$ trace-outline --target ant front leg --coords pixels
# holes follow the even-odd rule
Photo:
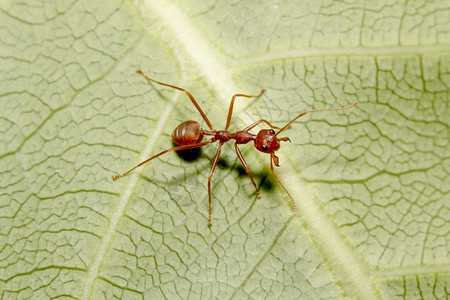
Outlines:
[[[270,161],[270,165],[271,171],[273,175],[277,181],[284,190],[291,200],[292,202],[294,215],[297,215],[297,210],[295,202],[293,198],[289,192],[286,188],[282,183],[274,171],[273,162],[275,159],[275,164],[278,165],[278,156],[277,158],[273,152],[272,151]]]
[[[246,162],[236,143],[234,144],[236,152],[248,175],[249,175],[250,179],[256,190],[256,192],[257,198],[261,198],[261,196],[257,186],[251,174],[250,170],[247,165]]]
[[[271,123],[264,119],[260,119],[262,120],[259,120],[250,125],[242,130],[248,132],[249,131],[258,125],[264,122],[265,123],[271,128],[274,129],[280,129],[280,127],[275,126],[271,124]]]

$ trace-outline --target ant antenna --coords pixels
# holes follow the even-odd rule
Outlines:
[[[354,107],[359,103],[356,102],[348,107],[340,108],[321,109],[308,111],[302,113],[289,122],[276,133],[276,135],[288,128],[291,124],[299,118],[309,113],[323,112],[330,111],[339,111],[346,110],[350,109]]]

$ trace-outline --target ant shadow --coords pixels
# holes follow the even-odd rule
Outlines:
[[[177,156],[179,157],[186,162],[194,162],[198,160],[202,155],[202,149],[200,148],[193,148],[189,149],[176,151]],[[172,141],[172,143],[173,147],[179,146]]]
[[[254,179],[258,186],[258,190],[273,191],[275,183],[272,179],[271,172],[264,170],[257,172],[251,170],[251,173]],[[225,158],[219,158],[218,167],[221,169],[233,171],[237,172],[237,177],[241,179],[247,178],[249,181],[249,176],[244,168],[237,158],[234,163],[230,165]]]
[[[190,149],[184,150],[174,152],[183,161],[189,164],[196,163],[200,161],[212,161],[214,157],[210,157],[209,155],[205,154],[202,148],[194,148]],[[245,169],[240,162],[237,157],[232,164],[229,163],[227,158],[220,157],[217,164],[217,168],[223,170],[227,170],[231,173],[236,173],[236,177],[245,182],[249,177]],[[272,176],[271,172],[264,168],[262,171],[256,172],[251,169],[251,173],[257,185],[259,190],[270,191],[274,190],[276,184]],[[186,178],[194,178],[199,169],[192,171],[192,175],[185,172],[180,172],[179,175],[172,176],[168,178],[169,182],[165,181],[164,184],[174,185],[178,185],[186,181]],[[159,182],[159,180],[145,176],[142,177],[147,181],[152,182]],[[210,171],[211,164],[205,164],[199,168]],[[213,178],[212,182],[215,182],[214,177],[218,177],[216,171]],[[251,194],[256,196],[256,191]],[[174,142],[173,146],[177,146]]]
[[[269,171],[265,170],[260,172],[250,171],[255,181],[258,185],[258,189],[268,191],[273,191],[275,183]],[[220,157],[217,164],[218,168],[223,170],[236,171],[239,178],[247,178],[249,177],[245,169],[236,158],[235,163],[231,164],[229,163],[226,158]],[[190,163],[195,162],[202,158],[207,158],[205,154],[202,153],[202,148],[187,149],[189,150],[176,151],[176,155],[186,162]],[[211,161],[213,158],[208,158]],[[176,146],[175,142],[173,145]]]

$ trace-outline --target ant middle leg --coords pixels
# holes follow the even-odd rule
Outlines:
[[[249,169],[243,156],[236,143],[234,144],[237,155],[245,169],[250,178],[251,181],[256,190],[256,192],[257,198],[261,198],[261,196],[257,186]]]

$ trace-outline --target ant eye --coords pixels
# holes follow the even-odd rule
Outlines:
[[[265,145],[262,145],[261,148],[262,150],[267,151],[268,149],[269,148]]]
[[[271,133],[275,134],[275,131],[272,129],[270,129]]]

